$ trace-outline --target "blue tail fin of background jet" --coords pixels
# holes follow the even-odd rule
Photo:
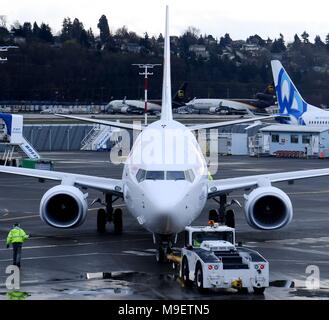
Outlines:
[[[278,107],[279,105],[280,114],[284,115],[288,115],[294,117],[299,122],[300,122],[302,114],[307,111],[308,105],[304,100],[300,94],[286,71],[282,65],[280,61],[276,60],[271,61],[273,75],[277,97]]]

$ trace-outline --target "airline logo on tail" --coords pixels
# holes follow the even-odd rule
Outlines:
[[[285,115],[289,115],[294,117],[301,125],[303,121],[301,118],[302,114],[307,111],[307,103],[303,99],[290,78],[288,74],[279,61],[276,60],[271,62],[273,75],[277,97],[278,104],[279,108],[281,114]]]

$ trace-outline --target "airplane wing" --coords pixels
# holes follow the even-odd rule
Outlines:
[[[71,119],[88,122],[115,127],[125,129],[142,131],[143,130],[143,126],[132,124],[123,123],[119,122],[103,120],[99,119],[73,116],[58,114],[54,114],[57,116],[65,118]]]
[[[318,177],[325,176],[329,176],[329,169],[316,169],[312,170],[308,170],[288,172],[269,174],[258,175],[216,180],[209,181],[208,188],[208,198],[212,198],[218,196],[222,194],[227,194],[233,191],[240,189],[250,189],[250,188],[264,185],[268,185],[270,183],[284,182],[285,181],[292,182],[295,180]]]
[[[204,129],[216,128],[220,127],[227,126],[244,123],[256,121],[263,120],[271,119],[277,117],[274,115],[269,115],[271,116],[255,117],[240,120],[236,120],[219,122],[214,123],[202,124],[190,126],[187,128],[190,129],[192,131]]]
[[[112,179],[108,178],[85,175],[75,174],[63,172],[51,171],[32,169],[20,168],[14,167],[0,166],[0,173],[5,173],[37,178],[43,180],[51,180],[56,181],[65,182],[69,184],[85,188],[90,188],[105,192],[112,193],[122,197],[122,181],[118,179]]]

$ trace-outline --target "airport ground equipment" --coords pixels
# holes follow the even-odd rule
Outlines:
[[[195,227],[189,226],[185,228],[185,245],[182,249],[180,258],[172,255],[167,257],[172,261],[180,264],[180,276],[183,282],[186,287],[192,286],[194,283],[199,291],[212,288],[233,288],[243,292],[252,291],[256,294],[263,294],[266,287],[269,287],[269,264],[267,260],[257,252],[248,248],[242,247],[238,247],[235,243],[235,229],[225,226],[221,226],[216,223],[213,223],[208,226]]]
[[[115,128],[103,125],[99,125],[97,124],[91,129],[81,143],[81,150],[88,151],[98,151],[106,148],[107,143],[114,133],[116,133],[120,131],[120,129]]]
[[[5,160],[10,160],[9,157],[12,156],[14,150],[16,146],[20,147],[20,148],[29,159],[34,160],[38,160],[41,158],[37,151],[33,147],[25,138],[23,135],[23,116],[10,114],[0,113],[0,120],[2,120],[2,123],[0,127],[0,142],[5,144],[9,147],[5,152]]]

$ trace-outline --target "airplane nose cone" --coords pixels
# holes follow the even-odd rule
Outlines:
[[[179,183],[176,185],[172,185],[165,189],[161,188],[161,192],[157,192],[156,188],[152,188],[149,192],[148,201],[150,212],[150,221],[152,225],[152,229],[157,233],[162,234],[168,234],[180,232],[188,223],[189,217],[187,210],[187,206],[188,204],[186,191],[183,185]]]

